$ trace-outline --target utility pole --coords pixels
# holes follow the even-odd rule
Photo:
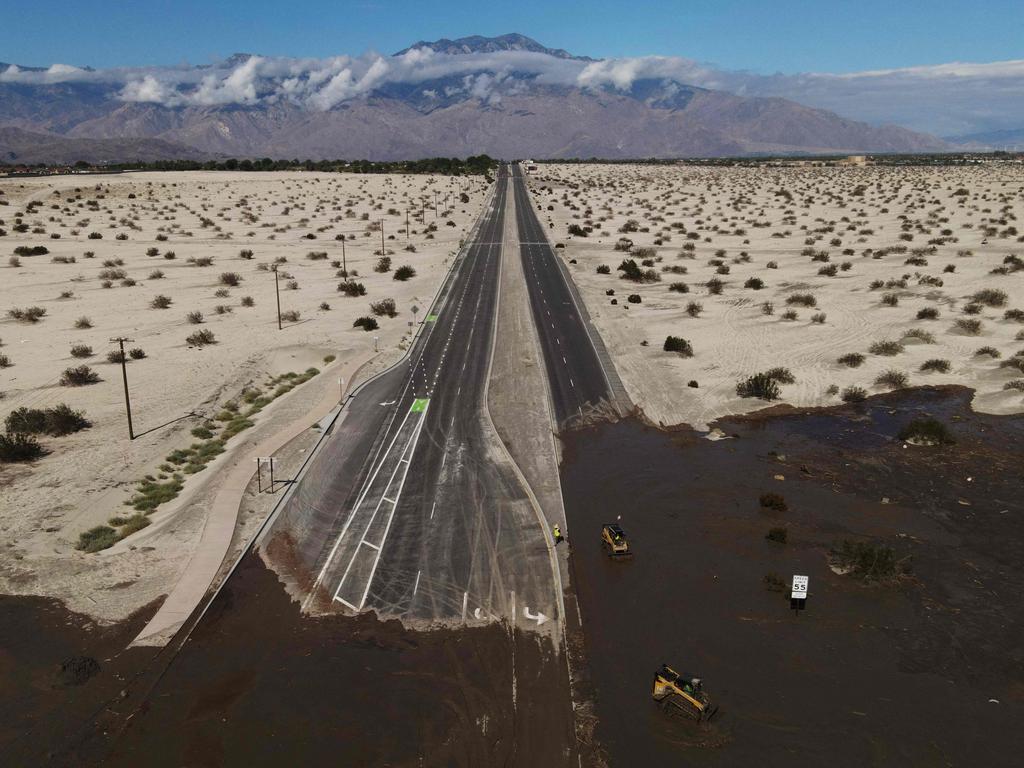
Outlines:
[[[438,208],[437,197],[438,195],[437,190],[434,190],[434,206],[435,218],[437,218],[438,212]]]
[[[258,493],[262,493],[262,479],[261,474],[262,458],[257,457],[255,460],[257,464]]]
[[[345,274],[345,278],[347,281],[348,277],[346,254],[345,237],[343,233],[342,240],[343,270]]]
[[[277,266],[275,265],[274,273],[275,275],[275,285],[277,309],[277,318],[279,331],[282,329],[279,286],[279,275]]]
[[[384,227],[384,222],[383,218],[380,222],[382,248],[381,249],[381,256],[382,258],[386,256],[385,240]]]
[[[134,340],[123,337],[117,337],[109,340],[119,344],[120,352],[120,359],[122,370],[123,382],[129,435],[130,440],[134,440],[134,435],[129,393],[126,369],[126,355],[124,347],[125,342],[130,342]]]
[[[406,222],[407,236],[407,240],[409,240],[410,236],[410,232],[409,211],[407,207],[406,214]]]

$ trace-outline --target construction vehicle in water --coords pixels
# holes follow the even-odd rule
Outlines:
[[[614,559],[625,559],[632,558],[633,554],[629,546],[628,541],[624,532],[620,526],[614,523],[608,523],[603,525],[602,530],[602,543],[609,556]]]
[[[678,673],[664,663],[654,676],[652,697],[667,714],[683,716],[701,723],[709,721],[718,712],[718,706],[713,704],[709,696],[703,689],[702,681],[698,678],[690,675]]]

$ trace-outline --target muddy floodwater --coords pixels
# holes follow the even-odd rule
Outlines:
[[[588,656],[587,672],[599,719],[596,731],[610,765],[783,766],[808,765],[853,766],[1019,765],[1024,748],[1024,595],[1024,418],[974,415],[967,389],[923,389],[871,399],[862,406],[731,419],[718,425],[730,438],[713,442],[687,430],[664,432],[630,420],[567,434],[562,476],[573,568]],[[700,676],[721,710],[707,729],[668,718],[651,702],[652,675],[662,662]],[[878,585],[830,570],[829,551],[846,539],[888,545],[909,572],[897,580]],[[919,415],[931,415],[948,424],[957,442],[947,447],[908,446],[894,437],[902,425]],[[599,546],[600,525],[620,521],[636,553],[631,561],[612,563]],[[810,576],[810,595],[801,613],[791,611],[787,586],[795,573]],[[783,495],[787,511],[762,509],[758,497],[768,492]],[[765,539],[771,528],[786,528],[786,544]]]

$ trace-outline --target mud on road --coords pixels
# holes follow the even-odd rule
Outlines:
[[[566,434],[562,475],[572,559],[598,719],[597,734],[611,765],[783,766],[802,765],[1017,765],[1024,743],[1024,543],[1021,469],[1024,465],[1024,418],[977,415],[970,410],[971,392],[961,388],[935,388],[881,396],[859,406],[801,412],[783,409],[718,423],[731,438],[712,442],[687,429],[667,433],[630,420]],[[652,673],[663,662],[702,677],[722,712],[708,730],[666,718],[651,700]],[[909,563],[910,573],[894,582],[874,584],[829,569],[829,550],[844,539],[886,544]],[[906,446],[894,436],[913,416],[929,414],[948,424],[958,443],[948,447]],[[619,517],[636,552],[633,561],[611,563],[599,545],[600,525]],[[789,594],[767,588],[766,576],[788,584],[796,573],[810,576],[810,598],[799,616],[789,609]],[[786,512],[761,509],[758,496],[769,491],[785,496]],[[765,540],[773,527],[787,528],[787,544]]]

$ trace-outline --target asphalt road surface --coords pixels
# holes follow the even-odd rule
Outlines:
[[[494,335],[508,178],[504,167],[499,171],[494,197],[435,308],[424,319],[426,325],[408,361],[359,392],[338,431],[305,478],[277,527],[289,534],[313,580],[305,606],[320,610],[375,611],[382,617],[397,617],[410,624],[471,623],[513,618],[519,624],[537,626],[558,615],[558,601],[544,528],[485,414],[485,396]]]
[[[543,227],[537,217],[522,174],[517,165],[512,170],[520,248],[534,317],[546,366],[556,420],[561,425],[583,417],[593,410],[624,396],[620,383],[616,388],[617,378],[612,367],[603,365],[582,315],[582,310],[550,245]]]

